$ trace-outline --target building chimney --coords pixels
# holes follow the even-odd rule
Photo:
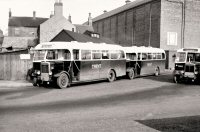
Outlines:
[[[36,19],[36,11],[33,11],[33,19]]]
[[[63,4],[61,0],[56,0],[54,6],[54,15],[57,16],[63,16]]]
[[[130,0],[126,0],[125,3],[127,4],[131,2]]]
[[[92,20],[91,13],[89,13],[88,21],[88,25],[91,26],[92,26]]]
[[[71,16],[69,13],[68,20],[71,24],[72,23]]]
[[[12,16],[11,8],[9,8],[9,18],[13,17]]]

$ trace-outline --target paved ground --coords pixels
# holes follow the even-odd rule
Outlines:
[[[138,132],[175,131],[196,132],[200,132],[200,86],[191,84],[174,84],[172,81],[172,76],[168,74],[157,77],[152,76],[141,78],[137,78],[133,80],[124,79],[120,79],[112,83],[109,83],[105,81],[83,84],[79,85],[75,85],[67,89],[58,89],[50,87],[46,88],[42,87],[33,87],[28,83],[24,83],[28,86],[12,87],[7,87],[5,88],[1,87],[0,92],[0,131],[5,132],[11,132],[15,131],[20,132],[24,131],[37,132],[52,132],[56,131],[60,132],[73,131],[78,132],[82,131],[87,132],[101,131]],[[23,81],[22,83],[17,82],[24,85]]]

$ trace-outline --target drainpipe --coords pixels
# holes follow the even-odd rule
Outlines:
[[[152,6],[150,4],[150,11],[149,16],[150,14],[149,19],[150,24],[149,29],[149,40],[148,45],[150,48],[151,44],[151,38],[152,28],[151,30],[152,26],[151,24],[152,24],[151,20],[152,10]]]
[[[181,48],[184,48],[185,45],[184,44],[185,28],[185,9],[186,7],[185,6],[186,0],[177,1],[173,0],[165,0],[172,3],[176,3],[181,4],[182,8],[182,14],[181,27]]]

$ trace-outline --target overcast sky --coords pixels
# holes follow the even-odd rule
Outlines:
[[[1,16],[0,23],[0,29],[3,30],[3,31],[5,35],[6,30],[8,27],[8,16],[9,8],[10,8],[12,12],[12,16],[25,16],[32,17],[33,15],[33,11],[36,11],[36,17],[49,17],[52,10],[53,11],[54,10],[54,6],[55,0],[0,0],[0,18]],[[66,18],[68,18],[69,14],[72,16],[72,23],[75,24],[81,24],[87,21],[89,11],[90,12],[91,12],[93,18],[103,13],[104,10],[110,11],[111,10],[121,6],[125,4],[125,0],[61,0],[63,3],[63,13]]]

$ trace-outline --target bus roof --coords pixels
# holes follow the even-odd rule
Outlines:
[[[200,53],[200,48],[184,48],[177,50],[177,52],[189,52]]]
[[[38,44],[34,49],[31,50],[44,50],[61,49],[68,49],[70,50],[75,49],[92,50],[122,50],[122,46],[118,45],[102,43],[98,43],[86,42],[88,43],[80,42],[73,41],[71,42],[47,42]]]
[[[127,53],[165,53],[165,51],[164,50],[159,48],[148,47],[140,46],[142,47],[133,46],[131,47],[124,47],[124,51]]]

